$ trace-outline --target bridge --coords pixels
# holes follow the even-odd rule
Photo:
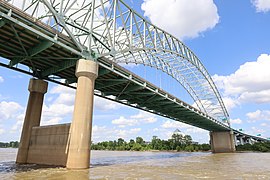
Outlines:
[[[65,166],[72,169],[89,168],[92,121],[93,101],[94,94],[101,97],[136,108],[210,131],[212,152],[235,152],[235,144],[252,143],[258,141],[266,141],[266,139],[246,134],[230,127],[229,116],[218,90],[206,69],[198,58],[191,50],[175,37],[154,25],[136,12],[121,0],[34,0],[25,0],[21,1],[11,0],[0,0],[0,48],[1,66],[33,76],[30,80],[28,89],[30,93],[16,163],[32,163]],[[76,96],[72,124],[67,124],[44,126],[40,126],[40,120],[44,95],[47,91],[48,82],[53,82],[76,89]],[[194,107],[120,66],[119,63],[132,63],[145,65],[162,71],[176,80],[190,95],[197,107]]]

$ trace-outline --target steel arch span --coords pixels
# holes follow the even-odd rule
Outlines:
[[[104,57],[117,63],[132,63],[141,64],[153,67],[160,70],[176,79],[186,90],[190,95],[201,111],[218,120],[229,124],[229,116],[219,92],[208,72],[196,55],[186,46],[182,42],[172,35],[154,25],[136,12],[122,0],[25,0],[20,1],[14,0],[5,0],[27,13],[38,21],[45,23],[55,30],[55,35],[54,39],[57,40],[58,33],[62,33],[68,36],[74,43],[75,47],[70,46],[64,47],[69,49],[72,53],[87,59],[94,59],[98,61],[99,57]],[[19,61],[14,60],[10,62],[11,67]]]

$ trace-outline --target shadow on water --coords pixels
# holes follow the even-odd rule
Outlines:
[[[45,165],[29,164],[16,164],[15,161],[11,161],[7,162],[0,162],[0,175],[1,173],[18,172],[25,172],[35,170],[41,169],[56,168],[62,168],[62,166],[57,166]]]

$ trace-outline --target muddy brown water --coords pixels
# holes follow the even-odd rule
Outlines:
[[[29,164],[27,165],[16,165],[15,161],[17,150],[12,148],[2,149],[0,147],[0,180],[11,179],[17,180],[26,179],[35,179],[70,180],[99,179],[137,179],[146,180],[171,179],[175,180],[182,179],[213,179],[217,180],[222,179],[251,179],[270,179],[270,153],[231,153],[225,154],[200,153],[166,152],[132,152],[110,151],[91,151],[91,168],[84,170],[69,170],[65,168],[57,167],[54,168]]]

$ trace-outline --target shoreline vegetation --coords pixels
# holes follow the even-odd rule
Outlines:
[[[137,136],[135,140],[131,139],[128,143],[122,138],[118,138],[118,140],[111,141],[107,141],[95,143],[92,143],[91,148],[93,150],[102,150],[123,151],[179,151],[191,152],[204,151],[209,151],[212,147],[208,144],[199,144],[195,142],[193,142],[191,136],[189,135],[173,134],[171,139],[166,140],[162,140],[157,137],[158,136],[153,136],[152,140],[149,142],[144,141],[142,137],[138,137]]]
[[[192,137],[189,135],[185,135],[174,133],[170,139],[166,140],[160,140],[157,136],[153,136],[152,140],[149,142],[145,142],[142,137],[137,137],[136,140],[131,139],[128,143],[124,139],[120,138],[116,141],[117,140],[111,141],[107,141],[95,143],[92,143],[91,148],[93,150],[100,150],[123,151],[166,151],[189,152],[205,152],[211,150],[211,145],[206,143],[202,144],[192,141]],[[256,142],[258,143],[241,145],[236,146],[236,152],[270,152],[270,142]]]
[[[7,143],[1,142],[0,143],[0,148],[18,148],[19,146],[19,142],[17,141],[12,141],[8,142],[5,142]]]
[[[142,137],[136,137],[135,141],[131,138],[129,142],[127,142],[122,138],[118,138],[118,140],[110,141],[105,141],[91,144],[91,150],[97,150],[120,151],[148,151],[157,152],[161,151],[176,152],[206,152],[211,150],[210,144],[200,144],[196,142],[193,142],[191,136],[189,135],[173,134],[171,139],[165,140],[160,140],[157,136],[153,136],[152,140],[149,142],[144,141]],[[236,146],[236,152],[270,152],[270,142],[256,142],[258,143],[241,145]],[[19,148],[19,141],[12,141],[10,142],[0,142],[0,148]]]
[[[243,151],[256,152],[270,152],[270,142],[258,142],[251,145],[251,144],[240,145],[236,146],[236,151],[245,152]]]

